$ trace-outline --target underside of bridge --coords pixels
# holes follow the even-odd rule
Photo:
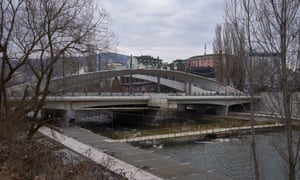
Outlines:
[[[200,117],[204,115],[212,115],[227,116],[230,112],[234,111],[243,112],[249,110],[249,103],[244,104],[238,104],[230,106],[229,105],[199,104],[178,104],[176,109],[161,109],[158,107],[150,107],[146,105],[120,105],[92,106],[80,109],[80,111],[93,111],[110,112],[111,116],[110,117],[113,122],[121,126],[139,126],[153,124],[157,124],[154,122],[168,119],[171,121],[182,118],[183,114],[191,114],[194,116]],[[69,126],[71,122],[77,118],[75,114],[79,110],[68,110],[49,108],[44,108],[41,113],[42,119],[47,119],[52,118],[57,119],[60,125],[65,126]]]
[[[213,115],[227,116],[230,112],[244,112],[249,111],[250,107],[250,103],[242,103],[244,104],[226,105],[208,104],[181,104],[177,105],[177,110],[180,112],[188,111],[200,114]]]

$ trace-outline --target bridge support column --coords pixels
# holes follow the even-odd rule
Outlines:
[[[186,105],[182,104],[178,104],[177,107],[177,111],[180,112],[184,112],[186,109]]]
[[[129,94],[132,95],[132,74],[130,74],[129,81]]]
[[[221,106],[216,108],[216,114],[219,115],[224,116],[228,116],[229,108],[229,106],[227,105],[225,106]]]
[[[157,79],[157,93],[160,93],[161,92],[160,87],[160,76],[158,76]]]
[[[191,95],[192,93],[192,87],[191,82],[186,82],[185,85],[185,91],[186,95]]]
[[[101,93],[101,80],[99,80],[98,82],[99,84],[99,88],[98,86],[99,90],[98,88],[98,94],[100,97]]]

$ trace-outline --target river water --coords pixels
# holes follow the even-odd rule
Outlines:
[[[250,179],[254,179],[251,156],[250,137],[245,137],[242,139],[238,139],[234,138],[230,139],[217,139],[210,141],[196,141],[181,143],[164,144],[162,148],[150,148],[155,152],[162,155],[169,156],[182,162],[188,162],[194,165],[225,176],[240,180]],[[287,179],[285,176],[284,162],[277,151],[272,142],[277,141],[278,136],[282,135],[282,132],[274,132],[270,133],[264,133],[256,136],[259,163],[259,167],[261,175],[261,179],[270,180],[277,180]]]
[[[203,168],[209,171],[235,179],[240,180],[254,179],[253,174],[252,161],[251,157],[250,136],[248,135],[243,135],[242,137],[236,138],[219,138],[208,141],[190,141],[159,144],[146,148],[158,154],[169,156],[182,162],[187,162],[200,168]],[[257,144],[257,150],[259,162],[260,178],[266,180],[277,180],[287,179],[286,174],[286,166],[283,159],[278,152],[284,141],[284,133],[280,130],[272,132],[262,132],[256,135],[255,137]],[[84,127],[90,129],[103,135],[108,134],[102,130],[106,129],[98,122],[108,119],[98,114],[93,114],[92,122],[84,123]],[[108,125],[112,131],[115,131],[116,124],[108,124]],[[120,130],[120,126],[118,126],[118,130]],[[134,127],[135,131],[138,127]],[[129,126],[125,128],[128,130]],[[300,179],[299,175],[297,179]]]

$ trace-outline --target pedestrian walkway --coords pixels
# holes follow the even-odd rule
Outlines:
[[[40,129],[41,133],[63,144],[78,153],[106,167],[115,172],[123,175],[129,179],[182,179],[186,180],[193,179],[217,180],[230,179],[213,173],[207,170],[198,168],[191,165],[187,162],[181,162],[174,160],[169,157],[165,157],[146,150],[140,149],[125,143],[116,142],[112,142],[107,138],[82,128],[76,127],[70,127],[61,129],[61,132],[51,130],[45,126]]]

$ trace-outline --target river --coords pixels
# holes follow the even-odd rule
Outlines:
[[[241,139],[234,138],[230,139],[217,139],[210,141],[196,141],[181,143],[164,144],[162,148],[151,148],[154,152],[162,155],[169,156],[182,162],[188,162],[201,168],[206,168],[206,169],[231,178],[240,180],[253,179],[253,172],[251,156],[250,137],[245,137]],[[270,133],[264,133],[256,136],[259,164],[259,168],[261,175],[261,179],[268,180],[277,180],[287,179],[285,176],[285,171],[282,159],[272,143],[283,133],[280,132],[274,132]]]
[[[187,162],[192,165],[207,169],[209,171],[235,179],[240,180],[254,179],[251,156],[250,137],[249,135],[244,135],[239,138],[220,138],[207,141],[194,141],[158,144],[147,148],[149,150],[153,151],[158,154],[169,156],[182,162]],[[268,180],[277,180],[287,179],[286,174],[287,170],[283,158],[279,155],[278,150],[284,141],[283,132],[279,130],[275,132],[267,132],[256,134],[257,149],[259,164],[259,168],[261,179]],[[97,126],[94,124],[95,119],[91,123],[85,122],[83,127],[90,129],[103,135],[107,135],[108,132],[103,130],[105,129],[98,120]],[[109,129],[113,132],[117,126],[119,132],[121,127],[113,123],[108,125]],[[144,127],[135,127],[131,129],[137,130]],[[96,118],[96,123],[98,119],[107,119],[102,117],[100,118]],[[93,114],[93,117],[101,117],[97,115]],[[126,127],[126,132],[131,127]],[[82,125],[84,124],[80,123],[78,124]]]

